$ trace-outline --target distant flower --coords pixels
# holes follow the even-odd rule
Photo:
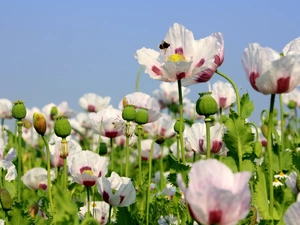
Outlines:
[[[68,159],[68,169],[70,173],[73,177],[74,182],[76,182],[85,186],[92,186],[96,184],[96,180],[106,175],[108,170],[108,159],[88,150],[84,150],[86,151],[81,151],[73,155],[69,161]]]
[[[283,102],[287,107],[292,100],[295,103],[296,107],[300,107],[300,90],[296,88],[292,91],[288,93],[286,93],[282,95],[283,101]]]
[[[158,119],[161,116],[160,111],[160,107],[158,101],[154,98],[150,96],[147,94],[140,92],[133,92],[133,93],[126,95],[123,100],[119,103],[119,109],[122,110],[124,109],[124,101],[125,101],[127,105],[133,105],[137,110],[141,108],[147,109],[149,118],[148,121],[149,123],[154,121]]]
[[[183,98],[183,111],[187,118],[188,119],[192,121],[192,122],[196,120],[198,120],[205,117],[198,115],[198,113],[196,111],[196,105],[195,103],[190,101],[190,100],[185,98],[184,100]]]
[[[107,108],[95,113],[89,113],[88,117],[89,117],[93,130],[105,137],[114,138],[118,136],[123,135],[124,129],[123,131],[122,127],[118,127],[114,124],[119,120],[122,120],[122,113],[120,110],[112,108]],[[125,125],[125,120],[124,123]]]
[[[1,219],[0,220],[0,225],[5,225],[5,221]]]
[[[109,204],[105,203],[107,202],[100,201],[90,202],[90,212],[93,217],[101,224],[99,225],[104,225],[107,223],[109,214]],[[84,206],[80,208],[79,215],[82,220],[85,218],[85,214],[88,212],[88,206],[85,204]]]
[[[7,99],[2,99],[4,98],[0,99],[0,119],[10,119],[12,118],[12,114],[11,109],[12,111],[12,106],[13,106],[11,101]]]
[[[255,90],[264,94],[270,94],[287,93],[292,91],[299,85],[300,81],[300,54],[289,54],[285,56],[281,57],[279,53],[272,49],[267,47],[263,48],[258,43],[253,43],[248,45],[244,52],[242,59],[243,66],[247,76],[252,86]]]
[[[226,109],[230,107],[236,100],[236,95],[234,90],[231,84],[227,82],[218,81],[213,84],[211,92],[212,92],[212,96],[216,101],[219,107],[219,108]]]
[[[290,173],[290,174],[285,181],[286,185],[290,188],[293,193],[297,195],[299,192],[299,190],[297,186],[297,182],[298,176],[296,172],[294,171]]]
[[[69,118],[75,115],[75,111],[69,108],[68,102],[64,101],[59,104],[60,105],[54,105],[56,104],[52,103],[46,105],[42,108],[42,112],[45,116],[48,123],[48,120],[53,120],[53,118],[51,116],[51,111],[52,107],[56,107],[58,111],[57,117],[58,116],[67,116],[65,117]]]
[[[274,188],[275,187],[279,187],[283,185],[280,181],[276,178],[274,182],[273,183]]]
[[[199,152],[201,154],[206,154],[207,149],[206,134],[206,128],[204,123],[195,123],[190,127],[188,128],[184,136],[186,141],[189,145],[193,151]],[[212,154],[225,155],[226,155],[227,150],[222,140],[224,134],[226,130],[225,126],[220,124],[216,124],[216,125],[210,127],[210,133],[211,141],[210,145],[211,151]]]
[[[201,160],[193,164],[192,168],[188,175],[189,179],[188,187],[186,187],[180,173],[177,178],[177,182],[184,195],[189,207],[190,212],[192,217],[199,223],[206,225],[214,224],[223,225],[237,224],[239,220],[243,219],[248,215],[251,199],[251,192],[248,183],[252,173],[248,172],[233,173],[228,166],[214,159],[209,159],[207,160]]]
[[[53,142],[49,142],[50,156],[50,162],[52,167],[62,167],[64,163],[62,158],[60,156],[61,142],[61,138],[56,137],[54,144]],[[81,146],[75,141],[73,140],[69,140],[68,143],[68,154],[67,159],[70,160],[72,156],[82,150]]]
[[[113,172],[109,178],[103,177],[99,178],[97,182],[98,191],[103,198],[104,201],[113,206],[122,207],[128,206],[134,203],[136,199],[136,192],[134,187],[130,179],[131,178],[124,177],[120,177],[117,173]]]
[[[47,185],[47,170],[43,168],[39,167],[38,167],[28,170],[21,178],[21,179],[25,185],[26,186],[30,189],[38,190],[39,188],[43,190],[47,190],[48,186]],[[51,174],[51,179],[52,181],[55,177],[54,171],[52,169]]]
[[[168,82],[172,82],[182,79],[183,86],[186,86],[197,83],[206,82],[211,78],[215,71],[222,63],[224,59],[224,41],[221,33],[215,33],[205,38],[197,40],[194,39],[193,33],[180,24],[175,23],[169,30],[164,40],[166,42],[170,45],[167,49],[164,49],[159,52],[152,49],[143,48],[136,51],[135,57],[141,65],[145,66],[145,72],[149,74],[151,78]]]
[[[84,94],[79,100],[79,104],[85,111],[90,112],[97,112],[108,107],[111,99],[110,97],[106,97],[102,98],[102,97],[94,93],[86,93],[88,94]]]
[[[297,201],[289,206],[284,215],[284,221],[286,225],[298,225],[300,220],[300,194],[298,194]]]
[[[5,148],[3,139],[1,137],[0,140],[0,168],[1,168],[8,171],[7,172],[5,176],[5,180],[9,181],[9,182],[13,180],[17,177],[17,172],[15,166],[12,162],[15,159],[16,155],[16,150],[13,148],[12,147],[4,157],[4,148]]]
[[[33,114],[37,112],[37,113],[41,113],[40,109],[36,107],[34,107],[30,109],[28,107],[26,111],[27,112],[26,115],[25,119],[28,120],[32,125],[33,123]]]
[[[278,174],[274,175],[274,178],[281,180],[282,179],[288,178],[289,177],[282,172],[281,172]]]
[[[161,109],[168,107],[169,107],[173,104],[179,104],[178,85],[177,83],[172,83],[162,82],[160,85],[160,89],[154,90],[153,93],[154,98],[157,99],[160,105]],[[190,89],[185,87],[182,87],[182,98],[184,98],[190,91]]]
[[[148,160],[150,155],[151,146],[153,141],[152,139],[141,140],[142,157],[143,160]],[[152,155],[152,159],[158,159],[162,157],[162,150],[160,145],[156,143],[153,144]],[[166,148],[164,148],[163,154],[168,154],[168,149]]]
[[[176,121],[169,115],[168,114],[164,114],[162,113],[160,118],[157,120],[151,123],[146,124],[144,125],[144,129],[150,136],[155,138],[157,137],[170,138],[176,135],[176,133],[174,130],[174,125]]]

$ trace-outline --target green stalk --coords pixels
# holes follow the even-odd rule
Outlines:
[[[1,130],[2,138],[5,146],[5,142],[4,129],[4,120],[6,119],[2,118],[1,121]]]
[[[208,116],[206,119],[205,117],[206,133],[206,158],[209,159],[210,157],[211,148],[210,143],[211,145],[210,136],[210,124],[211,120]]]
[[[88,211],[90,214],[90,187],[88,186],[86,186],[87,195],[87,199]]]
[[[282,155],[285,148],[284,145],[284,114],[283,116],[284,112],[284,109],[282,97],[282,94],[279,94],[280,111],[280,119],[281,121],[280,125],[281,129],[281,147],[279,149],[279,169],[281,173],[282,171]]]
[[[140,65],[138,72],[136,80],[135,91],[136,92],[138,92],[139,88],[139,85],[142,72],[143,67],[141,66]]]
[[[126,139],[126,159],[125,172],[125,176],[128,177],[129,171],[129,162],[130,164],[129,159],[129,139],[128,135],[129,131],[130,122],[126,122],[126,135],[125,133]]]
[[[113,142],[113,138],[110,138],[110,145],[111,149],[110,154],[110,158],[111,170],[114,171],[114,157]]]
[[[47,184],[48,194],[50,205],[50,209],[52,216],[53,214],[53,206],[52,197],[51,186],[51,182],[50,165],[50,149],[48,143],[48,142],[45,137],[46,136],[42,135],[41,136],[46,147],[47,153]]]
[[[110,224],[111,220],[112,204],[111,206],[110,204],[109,209],[109,213],[108,220],[108,224]]]
[[[137,144],[138,150],[138,178],[139,185],[141,188],[142,182],[142,159],[141,142],[141,133],[143,128],[142,125],[137,125],[138,133],[138,140]]]
[[[240,97],[238,89],[233,81],[233,80],[223,73],[217,70],[214,72],[216,73],[224,78],[229,82],[230,82],[234,89],[236,96],[237,108],[238,114],[240,117],[241,112],[240,105]]]
[[[151,177],[152,171],[152,159],[153,149],[155,141],[152,141],[149,157],[149,168],[148,185],[147,199],[146,208],[146,225],[149,225],[149,213],[150,197],[150,187],[151,181],[152,175]]]
[[[22,150],[21,146],[22,134],[22,130],[23,122],[21,121],[17,121],[17,130],[18,134],[17,139],[17,143],[18,149],[17,147],[18,159],[18,171],[17,180],[18,186],[17,184],[18,192],[18,202],[21,202],[21,186],[22,166]]]
[[[182,163],[185,164],[186,164],[185,153],[185,147],[184,145],[182,132],[183,128],[183,104],[182,93],[182,89],[181,80],[177,80],[178,86],[179,103],[180,120],[179,132],[180,142],[181,151],[182,159]]]
[[[177,160],[180,161],[180,150],[179,141],[180,137],[179,139],[179,134],[177,134],[176,137],[176,141],[177,145],[176,146],[177,150],[176,154],[177,152]]]
[[[162,191],[165,187],[165,179],[164,174],[163,159],[163,143],[161,146],[161,150],[160,165],[160,188]]]
[[[271,220],[271,224],[274,224],[273,215],[274,200],[273,181],[273,168],[272,149],[272,136],[273,122],[274,106],[275,98],[275,94],[273,94],[271,95],[270,106],[269,115],[268,126],[267,145],[267,149],[269,160],[269,164],[268,162],[269,168],[269,194],[270,200],[269,198],[270,203],[269,205],[270,207],[269,212],[270,210]]]
[[[67,170],[67,160],[65,157],[63,160],[64,164],[63,173],[63,186],[67,192],[68,189],[67,176],[68,173]]]

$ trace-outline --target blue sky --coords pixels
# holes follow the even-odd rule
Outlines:
[[[76,1],[42,1],[38,0],[12,1],[0,1],[0,75],[1,81],[0,98],[7,98],[12,101],[20,99],[25,101],[26,106],[30,108],[34,106],[41,108],[45,105],[52,102],[56,104],[67,101],[70,107],[78,112],[82,111],[78,104],[78,100],[83,94],[92,92],[102,96],[111,96],[111,103],[116,107],[122,98],[135,90],[135,81],[139,66],[134,56],[137,49],[145,47],[157,49],[158,44],[163,40],[169,28],[175,22],[182,24],[194,33],[196,39],[203,38],[214,32],[222,32],[225,40],[225,60],[219,70],[231,77],[241,89],[241,93],[249,92],[251,99],[255,101],[256,109],[251,119],[256,123],[259,119],[259,114],[261,110],[269,107],[269,97],[253,90],[246,78],[241,62],[241,57],[246,46],[252,42],[258,42],[263,46],[267,46],[279,51],[289,42],[300,35],[299,29],[300,19],[299,14],[300,2],[296,1],[203,1],[158,1],[102,1],[98,0]],[[140,91],[150,94],[159,87],[160,81],[153,80],[146,74],[142,74],[140,86]],[[191,100],[196,101],[199,92],[207,91],[207,83],[190,86],[191,92],[188,96]],[[215,75],[211,81],[212,83],[221,78]]]

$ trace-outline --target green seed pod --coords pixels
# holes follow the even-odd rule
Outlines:
[[[128,105],[123,109],[122,114],[122,118],[127,121],[131,121],[135,120],[136,116],[136,110],[134,106],[132,105]]]
[[[203,115],[206,117],[210,117],[208,116],[213,115],[218,112],[218,106],[216,100],[212,97],[210,92],[205,92],[207,93],[199,93],[200,96],[196,103],[196,111],[199,115]]]
[[[15,101],[13,106],[12,109],[12,115],[15,119],[20,120],[24,119],[26,116],[27,111],[23,101],[19,100],[17,101]]]
[[[254,152],[255,154],[259,159],[262,155],[262,143],[259,141],[255,141],[254,144]]]
[[[64,116],[60,116],[56,118],[54,127],[54,131],[57,136],[63,138],[65,138],[71,134],[71,126],[69,121]]]
[[[50,114],[53,119],[58,113],[58,110],[56,106],[53,106],[51,109]]]
[[[297,106],[295,101],[291,100],[290,100],[287,106],[288,106],[289,109],[295,109]]]
[[[12,206],[12,201],[10,193],[5,189],[1,189],[0,192],[0,200],[2,207],[2,208],[4,211],[8,211],[11,210]]]
[[[180,132],[180,121],[178,118],[174,125],[174,127],[173,127],[175,132],[178,133]],[[182,124],[182,133],[184,131],[185,127],[184,121]]]
[[[101,156],[108,154],[107,153],[107,147],[106,143],[102,142],[101,141],[98,147],[100,157]]]
[[[135,122],[139,124],[145,124],[147,123],[149,118],[148,111],[148,110],[144,108],[140,108],[137,112],[136,115]]]
[[[34,113],[33,116],[33,124],[35,129],[38,134],[43,135],[45,134],[47,126],[46,121],[46,120],[43,114],[39,113]]]

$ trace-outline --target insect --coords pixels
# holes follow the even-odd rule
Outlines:
[[[167,48],[171,45],[170,44],[163,40],[161,44],[159,46],[160,49],[163,50],[164,50],[164,54],[166,54],[166,52]]]

